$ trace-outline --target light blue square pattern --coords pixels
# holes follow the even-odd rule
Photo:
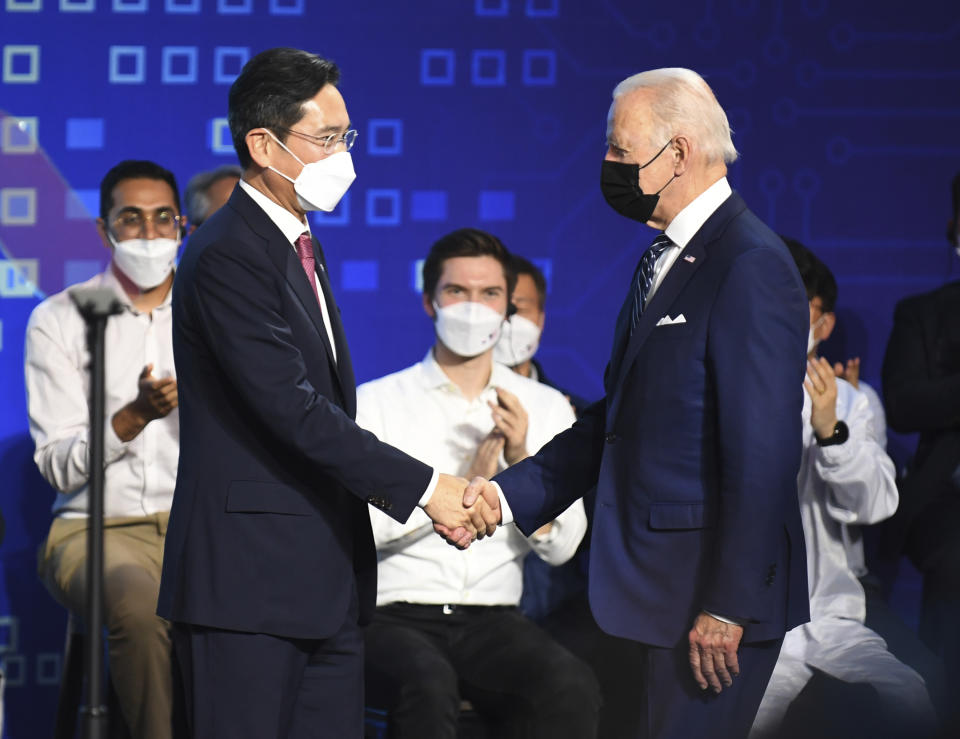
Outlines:
[[[112,0],[112,8],[114,13],[145,13],[148,9],[148,0]]]
[[[213,153],[218,154],[235,154],[227,118],[214,118],[209,121],[207,133],[208,133],[208,146]]]
[[[368,154],[375,156],[398,156],[402,154],[403,148],[403,121],[398,119],[371,119],[368,124]]]
[[[162,58],[161,79],[164,84],[196,84],[198,75],[198,52],[197,47],[178,46],[169,46],[162,49]]]
[[[530,86],[552,86],[556,84],[556,53],[552,50],[526,50],[523,54],[522,76],[524,84]]]
[[[375,260],[345,260],[341,266],[341,286],[344,291],[377,291],[379,287],[379,262]]]
[[[503,17],[507,16],[509,9],[509,0],[475,0],[475,15],[482,17]]]
[[[104,118],[67,118],[66,123],[66,149],[102,149],[104,145]]]
[[[141,84],[145,81],[146,69],[146,57],[145,46],[109,46],[109,83],[114,84]]]
[[[59,0],[59,8],[61,12],[93,12],[95,9],[95,0]]]
[[[472,52],[471,81],[476,86],[504,86],[506,82],[506,52],[502,50],[476,50]]]
[[[235,14],[239,14],[248,15],[252,13],[253,4],[252,0],[217,0],[217,12],[224,15]]]
[[[425,86],[450,86],[454,84],[455,59],[454,49],[422,49],[421,54],[421,68],[420,72],[421,84]]]
[[[232,84],[250,57],[250,47],[214,47],[214,82],[218,84]]]
[[[67,220],[89,220],[97,217],[99,210],[99,191],[95,189],[79,189],[66,192],[64,214]]]
[[[400,190],[392,189],[371,189],[366,192],[366,221],[369,226],[394,226],[400,224],[401,206]]]
[[[510,221],[515,219],[515,193],[511,191],[480,191],[478,202],[478,219],[482,221]]]
[[[272,15],[285,15],[302,16],[304,13],[304,0],[270,0],[269,7],[269,13]]]
[[[526,0],[525,14],[529,17],[556,18],[559,13],[559,0]]]
[[[200,0],[165,0],[165,11],[169,14],[200,14]]]
[[[410,218],[414,221],[443,221],[447,219],[448,205],[448,196],[446,192],[433,190],[425,191],[412,191],[410,195]]]

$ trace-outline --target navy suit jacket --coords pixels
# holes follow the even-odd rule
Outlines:
[[[358,595],[362,622],[372,613],[376,591],[376,560],[367,507],[370,502],[402,521],[410,515],[433,474],[428,466],[381,442],[355,424],[355,385],[346,339],[324,270],[318,269],[336,344],[335,361],[316,297],[292,246],[262,209],[238,185],[227,204],[190,237],[175,277],[173,340],[178,379],[181,445],[177,480],[166,543],[157,613],[174,621],[232,630],[302,638],[325,638],[342,626],[352,597]],[[323,265],[322,253],[314,242],[317,265]]]
[[[588,581],[590,603],[598,624],[611,634],[666,648],[683,643],[697,613],[704,610],[745,622],[744,642],[774,639],[808,618],[806,556],[797,496],[797,479],[802,443],[801,409],[809,314],[805,290],[784,243],[752,214],[735,193],[714,212],[686,246],[647,305],[635,332],[627,342],[629,295],[623,306],[605,382],[607,395],[537,455],[497,475],[521,529],[529,534],[593,485],[597,486]],[[663,316],[682,317],[685,322],[657,326]]]

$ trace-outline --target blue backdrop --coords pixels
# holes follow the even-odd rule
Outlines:
[[[322,53],[342,65],[342,90],[360,138],[353,154],[359,178],[335,213],[314,219],[314,230],[324,245],[361,382],[418,361],[433,337],[417,292],[417,263],[434,239],[451,229],[471,224],[499,235],[510,248],[542,264],[550,283],[547,326],[540,355],[550,375],[580,395],[598,397],[616,313],[637,260],[654,233],[613,214],[600,197],[598,179],[611,89],[624,77],[648,67],[688,66],[705,75],[728,113],[741,155],[729,177],[756,212],[778,231],[803,239],[836,271],[840,287],[839,335],[824,347],[832,360],[861,355],[866,378],[876,385],[895,300],[944,282],[954,265],[944,237],[950,177],[960,168],[960,69],[955,62],[960,20],[955,0],[870,3],[853,0],[703,0],[666,3],[635,0],[346,0],[1,0],[0,153],[0,502],[8,530],[0,552],[0,653],[7,676],[6,736],[22,739],[50,733],[65,615],[35,580],[35,551],[49,524],[52,494],[32,465],[22,377],[25,320],[39,300],[105,267],[107,256],[92,227],[100,177],[122,158],[152,158],[173,170],[182,185],[195,171],[234,161],[225,119],[227,89],[245,60],[265,47],[291,45]]]

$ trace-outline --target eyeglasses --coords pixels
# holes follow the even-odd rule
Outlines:
[[[147,222],[152,222],[154,231],[159,237],[172,238],[177,237],[179,229],[183,222],[183,217],[176,214],[172,209],[158,209],[152,214],[146,214],[138,208],[127,208],[120,212],[111,224],[119,237],[135,238],[143,233]]]
[[[358,130],[350,129],[341,134],[332,134],[325,136],[315,136],[291,129],[281,127],[277,127],[279,130],[302,137],[323,148],[326,154],[333,154],[342,143],[345,151],[350,151],[354,144],[358,135]]]

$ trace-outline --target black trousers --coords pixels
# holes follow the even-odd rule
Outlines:
[[[454,739],[457,731],[457,720],[461,699],[468,699],[499,737],[590,739],[595,736],[600,697],[596,681],[589,668],[512,607],[470,607],[394,604],[378,608],[373,621],[365,630],[367,705],[387,709],[390,739]]]

